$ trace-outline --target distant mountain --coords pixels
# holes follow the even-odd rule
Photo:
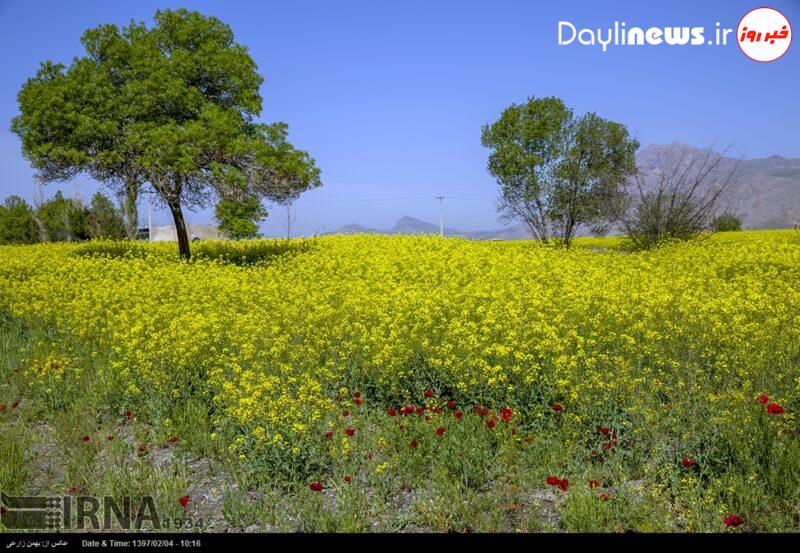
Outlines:
[[[348,224],[337,229],[333,234],[379,234],[383,233],[380,230],[368,228],[358,224]]]
[[[430,223],[408,216],[404,216],[396,222],[396,224],[387,232],[390,234],[440,234],[440,229],[439,225]],[[445,227],[444,232],[445,236],[463,235],[464,233],[459,230]]]
[[[391,229],[379,229],[369,228],[356,224],[350,224],[339,228],[332,234],[377,234],[400,235],[429,234],[440,234],[439,225],[431,223],[409,216],[403,216]],[[531,237],[521,224],[502,229],[487,231],[464,231],[445,226],[444,232],[446,236],[458,236],[466,238],[482,240],[490,240],[501,239],[505,240],[524,239]]]
[[[795,221],[800,221],[800,159],[774,155],[766,158],[741,160],[738,165],[730,207],[742,217],[744,227],[753,229],[774,228],[785,228],[793,226]],[[650,145],[637,152],[637,165],[644,170],[652,169],[660,157],[684,153],[690,156],[702,156],[705,150],[677,142],[666,145]],[[737,161],[733,156],[722,159],[720,166],[723,172],[733,168]]]
[[[756,229],[792,227],[796,221],[800,221],[800,159],[774,155],[767,158],[739,161],[736,180],[729,207],[742,217],[744,228]],[[404,215],[391,229],[374,229],[355,224],[346,225],[336,230],[333,234],[439,234],[439,225]],[[690,156],[702,156],[705,150],[677,142],[664,145],[648,145],[637,152],[637,165],[643,170],[653,170],[661,157],[684,153]],[[514,240],[531,238],[531,234],[520,224],[500,229],[483,231],[466,231],[445,227],[445,235],[481,240]],[[738,160],[727,156],[720,165],[721,171],[731,170]],[[577,234],[586,234],[585,228]]]

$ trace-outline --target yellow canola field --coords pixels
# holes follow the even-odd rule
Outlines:
[[[565,405],[564,416],[581,426],[621,416],[642,425],[664,422],[666,404],[675,415],[675,431],[688,418],[723,425],[761,393],[791,405],[800,387],[800,233],[791,231],[737,232],[634,254],[614,249],[614,240],[587,241],[568,251],[528,242],[480,242],[432,237],[336,236],[306,240],[201,244],[192,263],[177,262],[173,244],[135,245],[101,243],[0,247],[0,314],[28,322],[43,322],[89,348],[100,360],[94,385],[114,390],[130,404],[159,400],[177,401],[191,394],[210,398],[227,424],[267,442],[296,441],[318,428],[335,407],[334,397],[343,388],[363,391],[368,401],[392,406],[416,397],[427,387],[467,405],[513,406],[521,419],[535,425],[556,401]],[[69,368],[69,356],[54,339],[51,356],[62,361],[28,368],[32,386],[69,391],[69,378],[87,367]],[[240,264],[262,256],[262,262]]]

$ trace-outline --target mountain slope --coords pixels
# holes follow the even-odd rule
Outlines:
[[[744,227],[753,229],[793,227],[795,221],[800,219],[800,159],[774,155],[767,158],[755,159],[743,159],[739,161],[731,201],[731,208],[742,217]],[[683,151],[690,156],[702,156],[705,150],[680,143],[674,142],[667,145],[650,145],[637,152],[637,165],[644,170],[652,169],[659,157],[674,155]],[[733,170],[738,160],[732,157],[725,157],[720,164],[721,171]]]

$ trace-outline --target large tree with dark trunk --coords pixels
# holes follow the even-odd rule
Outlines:
[[[152,187],[160,201],[169,209],[175,222],[181,258],[191,257],[183,210],[211,205],[215,200],[243,201],[257,198],[281,203],[293,199],[304,190],[320,185],[319,172],[309,154],[293,147],[287,140],[287,127],[284,123],[258,124],[262,101],[258,90],[263,80],[245,47],[235,42],[231,28],[216,18],[182,10],[156,12],[154,26],[131,22],[128,26],[102,25],[83,34],[82,41],[87,55],[74,59],[69,67],[46,61],[19,93],[20,114],[13,121],[12,130],[21,137],[23,152],[44,182],[66,180],[83,172],[113,188],[122,198],[135,198],[143,185]]]

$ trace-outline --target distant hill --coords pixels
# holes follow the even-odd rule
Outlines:
[[[743,227],[754,229],[793,227],[795,220],[800,221],[800,159],[774,155],[763,159],[744,159],[739,163],[731,207],[743,218]],[[659,157],[679,152],[685,152],[690,155],[703,156],[704,150],[677,142],[666,145],[650,145],[637,152],[637,164],[644,170],[651,168]],[[721,167],[722,172],[732,168],[737,160],[733,158],[724,158]]]
[[[357,224],[348,224],[336,230],[331,234],[376,234],[399,235],[430,234],[440,234],[439,224],[430,223],[410,216],[404,216],[396,222],[394,226],[388,229],[378,229],[365,227]],[[504,239],[502,240],[526,239],[531,237],[522,225],[515,225],[503,229],[484,231],[464,231],[446,226],[443,233],[447,236],[458,236],[472,239],[485,240]]]
[[[756,229],[792,227],[796,221],[800,222],[800,159],[774,155],[767,158],[743,160],[739,163],[735,187],[729,206],[742,217],[744,228]],[[391,229],[374,229],[355,224],[346,225],[336,230],[333,234],[439,234],[439,225],[404,215]],[[521,223],[501,229],[481,231],[466,231],[445,227],[445,235],[481,240],[511,240],[532,238],[530,234]],[[677,142],[665,145],[650,145],[637,152],[637,165],[644,170],[652,169],[659,157],[680,151],[693,155],[701,156],[705,150]],[[721,164],[721,170],[731,169],[737,160],[733,158],[725,158]]]

